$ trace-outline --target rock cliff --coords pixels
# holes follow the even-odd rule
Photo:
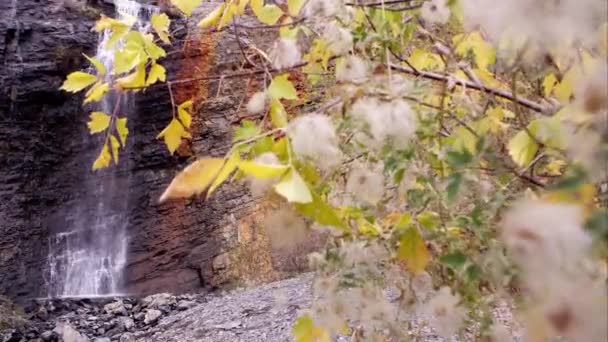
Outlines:
[[[45,270],[50,236],[75,220],[74,206],[79,202],[95,200],[95,194],[88,193],[84,184],[100,144],[98,140],[86,134],[87,108],[81,108],[81,98],[57,90],[69,72],[86,67],[81,53],[94,55],[98,36],[90,30],[99,13],[113,14],[112,4],[106,1],[48,0],[6,0],[0,2],[0,119],[0,192],[5,196],[0,206],[0,293],[16,299],[47,296]],[[157,199],[174,175],[197,155],[223,156],[231,137],[231,127],[241,120],[244,97],[252,92],[258,79],[236,78],[203,80],[176,85],[174,90],[177,103],[194,97],[198,104],[193,120],[193,141],[181,146],[176,156],[170,156],[163,144],[154,138],[171,119],[170,100],[165,86],[154,87],[134,97],[134,112],[129,114],[129,147],[118,168],[97,173],[100,181],[114,171],[122,190],[114,196],[128,196],[128,264],[125,277],[125,292],[143,294],[165,291],[177,292],[221,286],[233,278],[235,266],[241,279],[254,282],[276,278],[266,240],[259,230],[259,221],[266,206],[253,200],[241,185],[226,186],[208,202],[197,199],[158,204]],[[189,29],[182,19],[176,17],[175,46],[171,47],[166,63],[169,76],[181,79],[214,75],[242,68],[240,50],[234,36],[226,33],[200,33]],[[244,41],[251,39],[263,47],[268,40],[260,31],[252,38],[242,32]],[[247,248],[258,250],[249,262],[235,259],[234,255],[247,252]],[[218,5],[212,2],[206,4],[198,16]]]

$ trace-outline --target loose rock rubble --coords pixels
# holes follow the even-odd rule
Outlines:
[[[298,277],[280,281],[249,289],[234,291],[223,295],[217,294],[172,295],[163,293],[141,298],[58,299],[36,300],[28,309],[30,320],[24,329],[14,329],[0,335],[0,341],[73,342],[273,342],[292,341],[291,332],[292,326],[300,311],[309,307],[312,300],[312,274],[305,274]],[[415,341],[444,341],[435,335],[432,329],[419,319],[413,318],[410,334]],[[521,341],[521,329],[514,323],[510,308],[506,306],[495,309],[495,317],[514,332],[513,341]],[[473,341],[473,327],[464,333],[465,341]],[[350,341],[345,337],[338,337],[337,342]]]

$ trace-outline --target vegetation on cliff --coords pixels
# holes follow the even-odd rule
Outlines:
[[[161,62],[168,55],[161,46],[171,44],[172,20],[163,12],[152,17],[153,34],[132,30],[133,22],[101,17],[94,30],[112,30],[107,47],[115,52],[113,70],[107,70],[97,59],[88,57],[97,73],[75,72],[69,75],[61,89],[73,92],[86,91],[84,103],[99,101],[107,92],[115,92],[118,104],[122,94],[164,85],[173,101],[167,126],[158,135],[172,155],[187,138],[197,100],[174,102],[173,87],[212,79],[260,77],[262,86],[243,106],[252,115],[235,129],[232,145],[224,158],[200,157],[176,176],[160,200],[198,195],[209,198],[224,182],[244,179],[255,193],[286,204],[267,221],[272,242],[283,247],[306,238],[309,228],[330,231],[333,237],[323,252],[310,256],[318,271],[313,308],[297,320],[292,331],[297,341],[328,341],[333,334],[344,333],[376,341],[384,335],[406,340],[407,313],[422,313],[443,337],[457,335],[468,322],[479,322],[479,339],[504,341],[504,328],[492,321],[491,308],[505,297],[516,296],[531,342],[559,335],[574,341],[600,341],[606,339],[606,263],[608,235],[607,188],[608,139],[607,32],[606,4],[600,1],[515,1],[465,0],[391,1],[291,0],[276,5],[259,0],[230,0],[219,5],[197,24],[205,32],[227,31],[235,35],[243,58],[243,70],[171,80]],[[93,169],[110,167],[128,141],[128,124],[118,105],[113,113],[91,112],[89,130],[106,137]],[[275,30],[278,38],[267,52],[239,38],[239,31]],[[188,18],[201,4],[201,0],[170,0]],[[381,290],[389,285],[401,291],[397,308],[386,301]],[[310,93],[324,95],[320,103],[304,106]],[[239,17],[252,14],[260,25],[243,25]]]

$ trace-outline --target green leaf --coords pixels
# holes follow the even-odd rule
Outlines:
[[[188,16],[190,16],[194,10],[196,8],[201,5],[202,0],[171,0],[171,3],[185,14]]]
[[[175,152],[181,143],[181,140],[184,135],[185,131],[183,126],[177,119],[173,118],[168,126],[164,130],[160,132],[156,139],[163,138],[166,145],[171,154]]]
[[[241,126],[236,129],[234,133],[233,142],[236,142],[246,140],[252,138],[261,134],[261,131],[253,121],[249,120],[241,120]]]
[[[214,191],[236,170],[241,160],[240,159],[239,153],[235,150],[225,162],[223,166],[215,179],[212,184],[211,184],[207,193],[207,198],[209,198]]]
[[[151,24],[158,36],[164,43],[169,44],[171,43],[170,39],[168,35],[170,23],[169,17],[165,13],[157,14],[159,13],[154,13],[151,18]]]
[[[288,8],[288,12],[290,16],[294,17],[298,16],[303,5],[305,1],[303,0],[288,0],[287,2]]]
[[[244,173],[259,179],[268,179],[281,176],[282,175],[289,170],[289,166],[285,165],[278,165],[266,164],[250,161],[242,161],[238,164],[238,168]]]
[[[454,252],[442,255],[439,259],[440,262],[445,265],[456,271],[463,267],[467,261],[467,257],[463,253],[459,251]]]
[[[399,247],[397,252],[397,256],[399,260],[403,261],[411,272],[416,273],[423,271],[426,267],[430,259],[430,254],[417,228],[413,227],[410,227],[402,234]]]
[[[107,141],[106,141],[103,146],[101,151],[98,157],[95,161],[92,167],[93,171],[100,169],[105,168],[109,166],[111,161],[112,161],[112,156],[111,156]]]
[[[446,154],[446,158],[449,164],[456,168],[465,166],[473,161],[473,156],[468,149],[464,149],[457,151],[448,151]]]
[[[440,219],[439,215],[435,212],[431,211],[424,211],[416,216],[417,221],[425,228],[430,230],[436,228],[439,223],[440,223]]]
[[[116,130],[120,139],[121,143],[123,147],[126,146],[126,141],[129,131],[127,127],[127,118],[117,118],[115,126],[116,126]]]
[[[194,103],[190,100],[183,103],[178,106],[178,116],[184,127],[189,128],[190,128],[192,119],[191,114],[186,110],[191,108],[193,104]]]
[[[287,123],[287,114],[282,104],[279,100],[273,98],[270,102],[270,111],[269,109],[271,121],[276,128],[281,128],[286,127]]]
[[[280,182],[275,185],[274,186],[275,191],[282,196],[286,198],[288,202],[301,203],[309,203],[313,201],[311,193],[306,183],[295,169],[291,169],[283,178]]]
[[[599,209],[594,212],[585,224],[585,228],[589,231],[595,236],[599,237],[604,240],[608,242],[608,209],[604,208],[603,209]]]
[[[312,202],[304,204],[300,204],[296,203],[294,206],[298,212],[307,217],[322,225],[329,225],[343,230],[348,232],[348,228],[344,221],[338,216],[334,208],[333,208],[323,200],[320,196],[315,193],[312,193]]]
[[[217,176],[224,165],[224,158],[201,158],[192,163],[179,173],[175,177],[161,196],[159,201],[163,202],[169,199],[176,198],[185,198],[202,193],[208,189]]]
[[[70,92],[76,92],[80,91],[94,83],[97,79],[96,75],[92,75],[84,72],[77,71],[70,74],[67,77],[60,89]]]
[[[268,94],[271,99],[281,100],[282,98],[290,100],[294,100],[297,99],[297,94],[296,90],[293,85],[288,79],[289,74],[283,74],[275,77],[272,81],[268,89]]]
[[[463,175],[460,173],[452,173],[448,178],[448,183],[446,187],[446,191],[447,199],[448,203],[453,203],[456,198],[463,180]]]
[[[160,80],[160,81],[164,82],[166,79],[166,71],[164,67],[162,65],[154,63],[150,69],[146,83],[146,86],[148,86],[155,83]]]
[[[520,130],[514,137],[510,139],[507,146],[509,154],[513,160],[518,166],[523,167],[528,165],[532,161],[536,154],[538,150],[538,145],[528,134],[525,130]]]
[[[114,135],[110,134],[110,143],[112,150],[112,154],[115,164],[118,164],[119,159],[118,155],[118,151],[120,146],[120,144],[118,140]]]
[[[101,61],[96,58],[89,57],[88,55],[84,54],[83,54],[95,68],[96,69],[99,76],[104,76],[106,73],[106,68]]]
[[[92,135],[93,134],[98,133],[106,130],[108,127],[111,120],[111,116],[107,115],[108,114],[101,112],[97,111],[90,114],[90,120],[87,125]]]

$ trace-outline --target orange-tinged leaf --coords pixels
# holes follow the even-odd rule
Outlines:
[[[212,183],[216,178],[224,165],[224,158],[201,158],[188,166],[182,171],[176,175],[170,184],[161,196],[160,198],[160,202],[175,198],[186,198],[191,196],[200,194],[207,190]]]

